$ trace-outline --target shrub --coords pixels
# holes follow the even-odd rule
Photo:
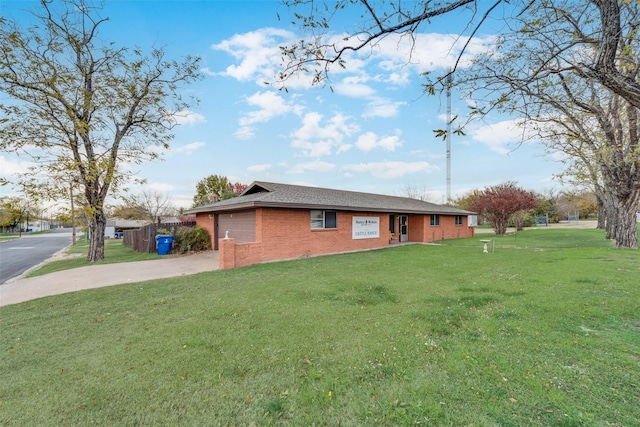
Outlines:
[[[211,241],[210,236],[206,229],[199,226],[194,227],[179,227],[176,232],[173,244],[172,252],[180,254],[195,251],[211,250]]]
[[[172,235],[172,232],[169,230],[165,228],[157,228],[156,231],[156,235]]]

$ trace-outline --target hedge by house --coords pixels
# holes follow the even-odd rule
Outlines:
[[[200,251],[211,250],[211,239],[207,230],[199,226],[193,227],[179,227],[176,232],[173,244],[172,252],[181,254],[189,252],[196,252]]]

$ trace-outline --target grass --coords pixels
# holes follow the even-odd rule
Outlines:
[[[483,254],[478,239],[451,241],[442,246],[419,245],[277,263],[66,294],[0,308],[0,373],[0,423],[7,425],[284,425],[587,426],[632,426],[640,424],[640,252],[613,249],[600,232],[592,230],[550,230],[525,232],[501,238],[494,254]]]
[[[123,245],[123,240],[105,240],[105,260],[90,263],[86,261],[89,247],[89,241],[83,238],[78,240],[76,244],[68,248],[66,252],[70,257],[59,260],[49,262],[44,264],[39,268],[29,273],[26,277],[33,277],[69,269],[99,264],[107,264],[158,259],[161,257],[155,253],[139,253]]]
[[[14,240],[20,237],[19,233],[0,233],[0,242],[5,241]]]
[[[436,242],[449,245],[472,246],[480,246],[480,239],[490,239],[496,248],[509,249],[509,248],[530,249],[549,249],[553,248],[557,249],[584,248],[608,248],[612,247],[612,242],[604,239],[604,231],[593,228],[591,229],[561,229],[541,228],[529,228],[522,231],[507,233],[503,235],[497,235],[494,233],[486,233],[476,234],[475,238],[467,239],[456,239]],[[493,246],[490,242],[489,247]]]

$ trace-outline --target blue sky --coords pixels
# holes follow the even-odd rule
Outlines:
[[[138,177],[148,180],[144,186],[130,188],[134,194],[143,188],[167,194],[177,207],[190,207],[197,182],[208,175],[217,174],[227,176],[231,181],[246,183],[259,180],[406,196],[407,188],[426,193],[430,201],[442,203],[446,190],[446,143],[435,137],[433,129],[445,127],[446,101],[442,96],[422,96],[420,73],[426,71],[440,72],[452,64],[459,48],[453,47],[457,33],[463,30],[464,16],[454,15],[422,28],[410,61],[406,41],[390,37],[375,49],[348,57],[347,69],[331,73],[330,87],[309,86],[304,78],[290,83],[286,92],[264,84],[280,70],[279,46],[305,36],[290,24],[290,12],[277,1],[179,1],[107,0],[103,14],[111,19],[102,29],[102,36],[120,45],[147,49],[152,45],[165,47],[170,56],[177,57],[188,54],[201,56],[204,79],[187,88],[200,99],[200,103],[188,112],[163,160],[136,166]],[[520,133],[513,125],[514,117],[492,116],[468,126],[465,136],[454,136],[452,140],[451,190],[454,198],[471,190],[512,180],[527,189],[538,191],[562,188],[551,178],[562,170],[562,165],[545,155],[543,146],[531,143],[519,144]],[[25,24],[29,18],[19,11],[33,6],[33,1],[1,0],[0,13],[11,18],[19,17]],[[25,167],[27,160],[0,153],[0,175],[6,176]],[[454,91],[452,98],[453,114],[466,115],[468,102]],[[491,46],[491,35],[485,31],[469,48],[472,52]],[[335,38],[358,22],[356,16],[334,26],[331,30]],[[13,191],[4,187],[2,193],[9,194]]]

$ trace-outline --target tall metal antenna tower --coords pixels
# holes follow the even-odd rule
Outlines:
[[[451,143],[452,135],[451,98],[452,76],[453,72],[450,68],[446,80],[447,113],[446,114],[447,125],[446,132],[446,194],[447,202],[451,201]]]

